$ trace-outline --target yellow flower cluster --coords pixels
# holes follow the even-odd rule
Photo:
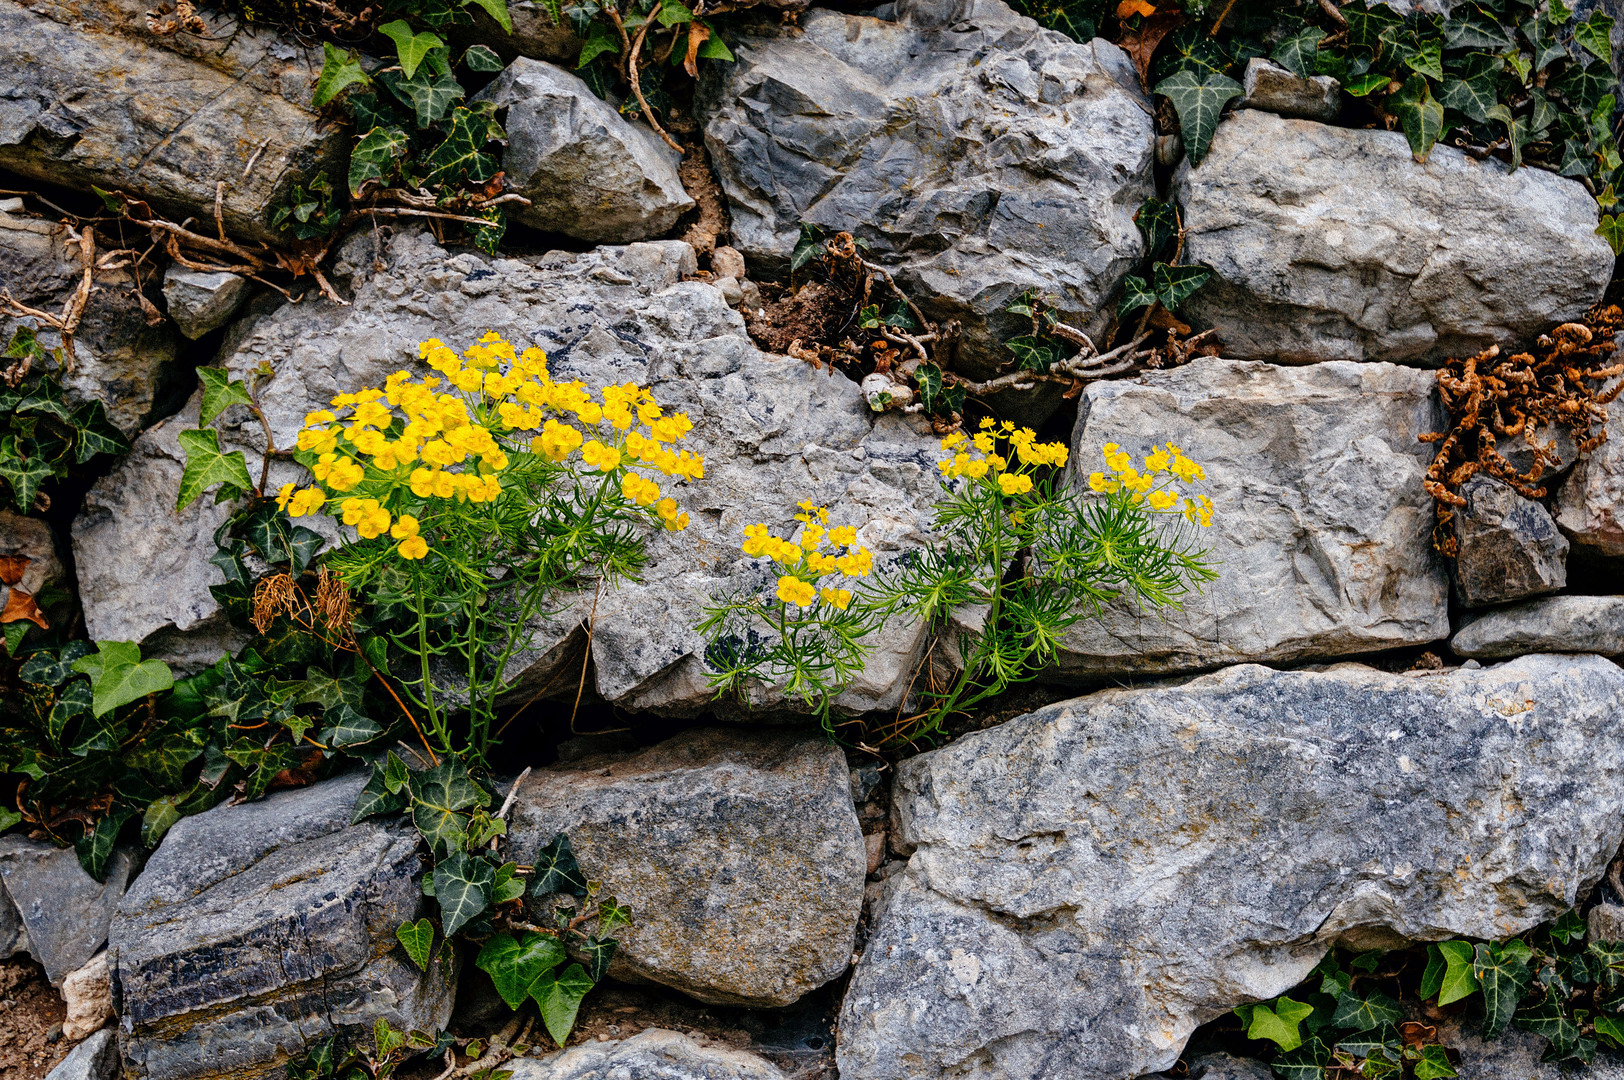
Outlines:
[[[1190,522],[1205,527],[1212,525],[1213,505],[1207,495],[1181,495],[1174,482],[1189,484],[1205,479],[1204,468],[1187,457],[1176,444],[1154,445],[1140,467],[1136,467],[1132,456],[1115,443],[1106,443],[1101,449],[1107,470],[1092,472],[1087,480],[1093,491],[1104,494],[1129,492],[1136,503],[1142,499],[1157,513],[1178,511]]]
[[[946,479],[966,478],[978,481],[990,479],[1004,496],[1024,495],[1035,489],[1030,470],[1046,466],[1063,467],[1069,458],[1069,449],[1063,442],[1037,443],[1034,430],[1005,421],[1001,425],[990,418],[984,418],[976,435],[972,437],[961,431],[954,432],[941,440],[941,449],[953,452],[953,456],[938,462],[938,468]]]
[[[865,577],[873,570],[872,552],[856,543],[856,529],[848,525],[828,529],[829,510],[804,500],[795,519],[801,523],[800,537],[790,540],[774,535],[765,524],[745,526],[742,550],[750,558],[768,557],[788,571],[779,577],[777,595],[782,602],[802,607],[812,606],[819,599],[842,610],[848,607],[853,595],[849,589],[818,586],[819,580],[828,576]]]
[[[364,537],[395,536],[402,558],[424,558],[429,548],[415,516],[399,512],[438,500],[478,503],[500,499],[513,454],[531,453],[561,464],[579,451],[581,463],[604,474],[622,471],[621,495],[638,506],[653,507],[666,529],[683,530],[690,520],[651,478],[630,470],[638,467],[681,481],[704,477],[702,457],[668,445],[685,439],[693,425],[683,412],[667,415],[648,390],[630,383],[605,387],[598,402],[580,381],[554,382],[548,372],[546,354],[534,346],[520,352],[493,331],[460,356],[437,338],[422,342],[418,356],[440,375],[416,379],[405,369],[389,375],[383,387],[333,397],[330,408],[309,412],[297,439],[297,449],[315,455],[312,486],[283,485],[277,504],[294,518],[319,511],[331,496],[356,491],[374,498],[343,498],[338,513]],[[397,534],[400,521],[412,524]]]

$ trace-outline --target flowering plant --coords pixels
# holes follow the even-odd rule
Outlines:
[[[777,685],[815,707],[828,724],[831,700],[860,671],[873,633],[898,613],[923,620],[936,631],[978,623],[979,630],[958,630],[951,674],[941,680],[935,665],[911,687],[917,711],[866,737],[893,746],[936,735],[949,718],[1038,673],[1055,658],[1064,631],[1120,595],[1150,606],[1171,606],[1216,575],[1189,531],[1211,525],[1213,503],[1195,489],[1205,472],[1175,445],[1155,446],[1139,465],[1115,443],[1103,447],[1105,469],[1090,475],[1086,491],[1061,481],[1070,453],[1063,443],[1040,443],[1031,429],[985,419],[973,437],[959,430],[942,439],[941,494],[935,505],[935,538],[893,562],[852,591],[811,590],[817,574],[834,571],[868,579],[873,557],[862,548],[843,565],[813,556],[823,540],[827,511],[804,504],[800,542],[780,540],[758,524],[745,529],[744,553],[783,565],[775,603],[762,595],[736,596],[709,610],[700,630],[711,640],[706,656],[718,690],[739,692],[750,678]],[[855,546],[857,530],[848,528],[827,534],[836,545]]]

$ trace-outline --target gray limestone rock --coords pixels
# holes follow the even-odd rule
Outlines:
[[[380,1016],[399,1029],[439,1030],[449,1018],[454,987],[439,963],[420,974],[394,943],[394,928],[426,914],[416,832],[407,821],[374,821],[349,825],[355,799],[366,778],[363,772],[272,795],[261,802],[222,806],[174,825],[120,906],[108,937],[114,996],[120,1016],[124,1073],[131,1080],[274,1077],[288,1058],[325,1034],[369,1032]]]
[[[809,11],[796,27],[757,27],[729,39],[739,62],[706,69],[698,102],[708,149],[730,206],[734,245],[751,261],[785,268],[804,220],[830,231],[847,230],[870,245],[869,256],[896,268],[899,281],[932,319],[960,319],[965,330],[959,369],[979,379],[1010,358],[999,337],[1023,332],[1004,309],[1022,290],[1038,289],[1073,321],[1092,321],[1143,252],[1142,240],[1132,218],[1145,197],[1154,193],[1152,110],[1127,56],[1102,38],[1082,45],[1012,12],[1001,0],[923,0],[896,5],[897,22],[821,9]]]
[[[1258,109],[1284,116],[1323,121],[1335,120],[1341,108],[1340,83],[1330,76],[1302,77],[1261,57],[1249,59],[1244,75],[1244,96],[1238,103],[1239,107]]]
[[[194,340],[223,325],[230,319],[250,291],[250,284],[247,279],[233,273],[196,271],[172,264],[165,272],[163,292],[168,306],[168,313],[185,337]]]
[[[665,234],[694,203],[683,187],[676,168],[680,158],[646,125],[626,120],[611,103],[599,99],[578,76],[552,64],[520,57],[477,96],[507,110],[504,125],[509,141],[502,160],[511,188],[532,201],[514,214],[527,225],[596,242],[625,242],[649,239]]]
[[[120,1075],[117,1039],[113,1028],[104,1028],[91,1035],[78,1045],[46,1075],[45,1080],[116,1080]]]
[[[1357,947],[1460,936],[1495,939],[1521,933],[1569,908],[1604,873],[1624,831],[1624,670],[1599,657],[1540,655],[1485,668],[1390,674],[1353,663],[1290,673],[1247,664],[1164,688],[1102,692],[1045,708],[901,763],[893,789],[894,816],[911,861],[861,958],[842,1007],[837,1052],[842,1080],[916,1080],[968,1076],[1014,1080],[1123,1080],[1172,1066],[1193,1029],[1238,1004],[1270,998],[1301,982],[1335,942]]]
[[[634,909],[633,924],[616,934],[620,944],[610,972],[618,977],[666,984],[709,1003],[785,1006],[843,973],[850,961],[863,895],[866,854],[851,796],[845,755],[820,735],[797,736],[712,729],[689,732],[631,756],[591,758],[534,773],[519,790],[510,818],[509,856],[527,865],[559,831],[567,834],[585,873]]]
[[[51,527],[43,520],[17,514],[8,509],[0,509],[0,558],[22,558],[23,563],[13,584],[9,585],[0,579],[0,610],[9,603],[13,589],[45,605],[42,610],[48,623],[58,620],[57,605],[51,603],[49,597],[40,597],[42,589],[63,584],[65,569],[59,557]],[[0,929],[0,951],[4,950],[5,933]],[[5,920],[0,914],[0,924]]]
[[[1476,1027],[1451,1020],[1439,1025],[1438,1039],[1460,1053],[1461,1060],[1457,1071],[1462,1080],[1624,1080],[1624,1059],[1602,1050],[1588,1066],[1573,1061],[1565,1069],[1561,1063],[1543,1061],[1542,1057],[1549,1045],[1546,1040],[1513,1024],[1493,1040],[1485,1040]]]
[[[1603,942],[1624,941],[1624,906],[1604,902],[1592,908],[1587,917],[1587,929],[1589,940]]]
[[[1439,145],[1424,164],[1415,163],[1402,132],[1340,128],[1245,108],[1220,124],[1208,155],[1198,167],[1182,166],[1175,178],[1176,196],[1185,216],[1187,262],[1208,265],[1216,274],[1179,312],[1195,326],[1216,328],[1228,355],[1300,363],[1339,359],[1424,362],[1527,342],[1554,323],[1575,318],[1602,297],[1614,263],[1613,251],[1594,233],[1599,211],[1581,184],[1541,169],[1510,170],[1497,160],[1476,161],[1457,149]]]
[[[239,237],[272,239],[269,214],[295,181],[307,179],[336,161],[350,135],[340,124],[318,131],[316,111],[309,107],[312,72],[321,68],[321,54],[280,42],[274,34],[215,17],[209,33],[160,35],[149,30],[145,4],[131,0],[43,0],[31,5],[11,3],[0,11],[0,167],[40,180],[84,188],[94,185],[143,197],[176,221],[191,215],[211,223],[217,183],[224,182],[223,217],[228,230]]]
[[[1601,556],[1615,558],[1624,556],[1624,404],[1617,401],[1608,406],[1607,440],[1577,463],[1556,493],[1554,505],[1557,523],[1575,546]]]
[[[377,271],[370,233],[359,234],[339,255],[339,267],[356,290],[353,304],[342,308],[317,298],[236,323],[222,346],[221,362],[238,375],[266,360],[276,369],[260,395],[278,446],[292,445],[307,412],[325,405],[339,392],[377,385],[401,367],[418,370],[418,343],[433,336],[466,349],[489,329],[547,350],[555,378],[648,385],[664,407],[686,411],[695,426],[684,445],[705,457],[705,479],[672,490],[692,518],[688,531],[651,535],[642,580],[602,593],[591,643],[598,691],[619,706],[690,714],[714,707],[696,626],[713,595],[766,580],[766,571],[740,553],[742,528],[757,522],[786,522],[804,498],[832,507],[831,523],[861,525],[859,538],[882,563],[923,538],[937,490],[937,440],[921,418],[871,414],[851,379],[757,350],[719,291],[704,282],[681,280],[696,269],[693,249],[678,240],[519,259],[448,253],[420,231],[402,231],[388,240]],[[95,637],[138,640],[159,631],[216,635],[218,608],[206,586],[222,581],[209,538],[227,510],[205,497],[177,516],[172,509],[182,466],[174,430],[193,425],[194,405],[149,433],[91,492],[73,533],[88,623]],[[514,660],[523,699],[541,690],[565,668],[577,672],[594,593],[560,601],[558,619],[538,621],[531,644]],[[896,707],[925,645],[925,626],[899,617],[882,637],[865,671],[839,702],[852,709]],[[222,441],[257,462],[264,436],[248,411],[237,406],[224,415]],[[280,462],[271,473],[271,489],[297,476]],[[783,695],[763,687],[757,704],[779,706]]]
[[[1471,477],[1459,490],[1467,505],[1456,508],[1453,522],[1458,548],[1453,578],[1463,604],[1469,608],[1478,608],[1558,591],[1567,585],[1566,560],[1570,546],[1543,505],[1521,495],[1499,479],[1484,475]]]
[[[1068,679],[1195,669],[1245,661],[1285,661],[1368,652],[1441,640],[1449,635],[1447,572],[1429,543],[1435,510],[1421,483],[1432,452],[1416,436],[1441,429],[1430,373],[1386,364],[1329,363],[1298,368],[1210,358],[1129,381],[1095,382],[1083,394],[1073,441],[1072,468],[1083,476],[1101,467],[1101,446],[1113,441],[1140,458],[1154,445],[1171,439],[1206,470],[1206,490],[1215,504],[1214,524],[1192,539],[1208,546],[1220,576],[1180,609],[1137,613],[1125,604],[1108,605],[1103,618],[1082,620],[1066,633],[1056,675]]]
[[[14,908],[22,932],[13,949],[28,952],[44,969],[48,981],[59,988],[66,976],[87,963],[108,939],[109,927],[136,862],[134,852],[121,849],[108,861],[106,882],[98,882],[84,871],[74,850],[13,835],[0,838],[0,884]],[[0,924],[0,941],[6,936]]]
[[[1449,646],[1458,655],[1481,659],[1498,659],[1536,652],[1595,653],[1606,656],[1624,655],[1624,596],[1565,595],[1532,600],[1490,611],[1468,621],[1455,634]]]
[[[512,1080],[693,1080],[784,1080],[784,1074],[775,1066],[755,1054],[715,1045],[705,1045],[677,1032],[650,1027],[632,1038],[607,1042],[588,1042],[539,1059],[525,1058],[511,1062]]]

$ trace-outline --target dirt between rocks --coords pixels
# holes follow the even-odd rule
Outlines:
[[[60,1036],[66,1012],[64,1001],[46,980],[41,967],[24,956],[0,962],[0,1080],[42,1080],[74,1047]]]

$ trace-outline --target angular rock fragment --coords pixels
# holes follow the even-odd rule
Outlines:
[[[627,1040],[581,1044],[540,1059],[526,1058],[510,1063],[514,1080],[601,1080],[621,1077],[638,1080],[783,1080],[784,1075],[777,1067],[756,1055],[722,1046],[703,1045],[678,1032],[650,1028]]]
[[[1575,546],[1597,555],[1612,558],[1624,557],[1624,403],[1616,401],[1608,406],[1607,440],[1579,461],[1557,491],[1554,505],[1557,522]]]
[[[1596,653],[1605,656],[1624,655],[1624,596],[1566,595],[1533,600],[1489,611],[1465,623],[1450,642],[1450,647],[1457,655],[1480,659],[1496,659],[1538,652]]]
[[[579,77],[555,65],[520,57],[477,96],[507,110],[504,125],[509,140],[502,163],[512,188],[531,201],[514,215],[532,227],[596,242],[625,242],[649,239],[665,234],[694,203],[683,187],[676,168],[680,159],[647,125],[627,121],[612,105],[598,98]]]
[[[1459,936],[1501,940],[1565,912],[1605,871],[1624,832],[1624,670],[1599,657],[1537,655],[1493,667],[1393,674],[1354,664],[1289,673],[1246,664],[1169,687],[1104,692],[1054,705],[902,763],[893,788],[893,815],[912,859],[853,976],[839,1023],[838,1059],[843,1080],[921,1080],[970,1074],[1012,1080],[1125,1080],[1172,1066],[1193,1029],[1238,1004],[1270,998],[1300,983],[1335,942],[1358,948]]]
[[[134,853],[121,848],[108,862],[106,880],[100,883],[84,871],[74,850],[15,835],[0,837],[0,885],[17,914],[22,933],[14,948],[28,953],[43,966],[48,982],[60,988],[65,977],[90,961],[107,940],[110,925],[135,863]]]
[[[99,1030],[77,1046],[46,1076],[45,1080],[115,1080],[120,1074],[116,1033],[111,1028]]]
[[[110,973],[106,951],[102,951],[83,966],[64,977],[60,988],[67,1012],[62,1027],[63,1037],[70,1040],[82,1039],[99,1030],[115,1016],[111,998]]]
[[[1458,548],[1453,577],[1463,604],[1471,609],[1558,591],[1567,585],[1566,560],[1570,546],[1545,507],[1524,497],[1503,482],[1488,476],[1475,476],[1461,486],[1459,494],[1468,501],[1456,509],[1453,521]]]
[[[593,758],[534,773],[521,788],[510,818],[510,857],[527,864],[559,832],[567,834],[585,873],[634,909],[633,923],[619,933],[612,975],[671,986],[709,1003],[785,1006],[844,972],[849,963],[863,896],[867,854],[851,798],[845,754],[823,738],[714,729],[690,732],[631,756]]]
[[[1239,107],[1258,109],[1284,116],[1322,121],[1334,120],[1341,109],[1340,83],[1330,76],[1302,77],[1260,57],[1249,59],[1244,76],[1244,96],[1238,103]]]
[[[416,832],[409,822],[370,821],[349,825],[353,804],[366,778],[364,772],[273,795],[261,802],[222,806],[174,825],[119,908],[108,939],[114,994],[121,1020],[123,1067],[128,1080],[187,1080],[228,1076],[238,1080],[278,1074],[288,1058],[330,1033],[359,1038],[381,1017],[398,1029],[440,1030],[449,1018],[454,987],[440,963],[421,974],[395,944],[394,929],[426,914]]]
[[[1082,477],[1101,466],[1102,444],[1114,442],[1141,458],[1153,444],[1172,440],[1206,470],[1206,490],[1216,506],[1212,528],[1185,536],[1208,547],[1219,576],[1178,610],[1134,611],[1124,604],[1109,605],[1102,619],[1084,619],[1066,633],[1056,675],[1069,679],[1194,669],[1244,661],[1284,661],[1367,652],[1440,640],[1448,636],[1448,584],[1443,562],[1430,547],[1434,507],[1422,484],[1432,450],[1416,436],[1440,428],[1431,373],[1387,364],[1330,363],[1298,368],[1211,358],[1130,381],[1096,382],[1085,390],[1073,439],[1072,466]]]
[[[251,289],[248,279],[232,273],[196,271],[173,265],[166,270],[164,278],[164,293],[168,306],[168,313],[185,336],[193,341],[219,327],[229,320]]]
[[[1540,169],[1510,169],[1496,160],[1476,161],[1453,147],[1438,145],[1424,165],[1415,162],[1402,132],[1340,128],[1245,108],[1220,124],[1208,155],[1198,167],[1181,166],[1174,183],[1186,226],[1186,261],[1208,265],[1216,274],[1179,312],[1198,327],[1215,327],[1229,356],[1303,363],[1340,359],[1424,362],[1470,355],[1490,346],[1517,347],[1558,322],[1575,319],[1601,298],[1612,273],[1614,253],[1594,232],[1599,213],[1593,197],[1577,182]]]

